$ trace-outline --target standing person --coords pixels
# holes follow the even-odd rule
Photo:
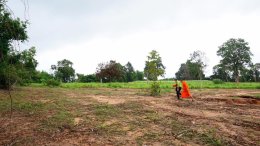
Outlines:
[[[184,98],[192,98],[188,85],[186,82],[187,81],[181,80],[183,91],[181,93],[181,97]]]
[[[182,83],[176,79],[175,80],[175,84],[172,86],[175,87],[176,95],[177,95],[177,99],[180,100],[181,92],[182,86],[181,88],[182,84]]]

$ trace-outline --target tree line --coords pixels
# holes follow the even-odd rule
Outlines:
[[[214,79],[219,79],[226,82],[260,82],[260,63],[253,63],[251,58],[253,55],[248,44],[245,40],[240,38],[236,39],[232,38],[222,44],[217,51],[217,55],[222,58],[219,63],[213,67],[213,75],[206,78],[204,72],[205,67],[207,66],[205,58],[205,53],[198,51],[193,52],[188,60],[180,66],[179,71],[175,74],[177,78],[182,79],[190,80],[209,79],[213,80]]]
[[[23,42],[28,40],[28,36],[26,30],[28,23],[27,21],[22,21],[18,18],[13,18],[10,12],[5,6],[5,1],[0,0],[0,88],[8,88],[16,84],[23,85],[27,85],[33,82],[46,84],[50,83],[71,82],[129,82],[146,79],[147,80],[157,81],[159,76],[164,76],[166,67],[162,64],[162,59],[157,51],[153,50],[149,53],[145,62],[145,67],[143,71],[139,71],[134,69],[133,65],[129,62],[127,64],[123,65],[113,60],[106,62],[98,63],[95,73],[87,75],[76,73],[73,64],[70,60],[65,59],[58,61],[56,65],[51,65],[51,73],[36,70],[38,63],[35,58],[36,52],[36,48],[32,47],[29,49],[21,51],[17,51],[16,47],[14,46],[14,42]],[[213,67],[213,74],[209,77],[205,77],[205,69],[207,66],[205,53],[199,50],[193,52],[187,60],[187,61],[181,64],[178,71],[175,74],[175,78],[179,79],[192,80],[217,79],[228,81],[260,82],[260,63],[252,63],[251,58],[253,55],[247,42],[243,39],[239,38],[238,39],[232,38],[222,44],[216,54],[222,58],[219,63]]]

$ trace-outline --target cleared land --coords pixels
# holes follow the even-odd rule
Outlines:
[[[146,89],[99,88],[77,88],[73,89],[59,88],[27,87],[21,87],[11,92],[14,99],[13,114],[10,121],[10,104],[9,97],[6,91],[0,90],[0,145],[193,145],[260,145],[259,141],[260,133],[260,89],[192,89],[192,93],[196,101],[186,100],[177,101],[174,92],[163,92],[162,97],[152,97],[148,95]]]

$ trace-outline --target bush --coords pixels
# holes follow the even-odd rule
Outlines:
[[[152,96],[160,96],[161,91],[160,87],[160,83],[155,81],[153,81],[151,85],[150,94]]]
[[[214,79],[212,80],[214,84],[223,84],[225,82],[220,79]]]
[[[0,89],[7,89],[12,88],[12,86],[21,81],[21,79],[18,75],[17,70],[14,65],[8,65],[5,63],[0,63]]]
[[[44,84],[51,87],[60,86],[61,82],[57,80],[53,79],[48,79],[50,80],[47,80]]]

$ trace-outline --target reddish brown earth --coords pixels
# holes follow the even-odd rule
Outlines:
[[[9,97],[6,91],[0,90],[0,145],[193,145],[260,145],[259,141],[260,137],[260,90],[217,89],[203,90],[192,90],[194,101],[190,99],[180,100],[176,100],[175,93],[164,93],[159,97],[154,97],[148,96],[145,90],[135,89],[96,89],[92,88],[78,89],[42,88],[19,88],[12,91],[12,96],[14,100],[14,106],[12,117],[9,108]]]

